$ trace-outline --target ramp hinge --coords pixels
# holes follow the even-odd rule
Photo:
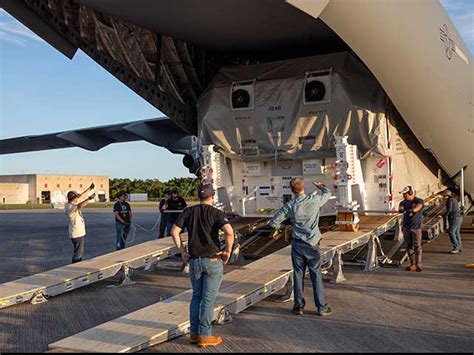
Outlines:
[[[229,309],[227,308],[223,308],[219,313],[216,320],[216,324],[220,325],[224,325],[229,323],[233,321],[233,318],[231,313]]]
[[[333,258],[333,263],[332,261],[333,269],[333,273],[332,277],[331,282],[338,283],[346,281],[346,279],[343,273],[342,267],[343,263],[342,258],[342,252],[339,248],[339,250],[337,250]]]
[[[44,303],[48,301],[47,297],[43,292],[39,291],[35,293],[34,294],[32,298],[31,297],[30,303],[34,305]]]
[[[131,266],[127,264],[123,264],[120,271],[121,275],[119,283],[120,286],[124,286],[134,284],[135,282],[131,280],[134,272],[134,270]]]

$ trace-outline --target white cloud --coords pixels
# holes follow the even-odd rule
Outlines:
[[[2,9],[0,9],[0,42],[7,42],[19,45],[25,45],[32,41],[39,42],[43,42],[43,40],[30,30],[22,24],[8,14]]]
[[[21,45],[25,45],[25,44],[24,40],[20,39],[19,39],[16,37],[12,36],[9,34],[3,31],[0,31],[0,42],[9,42],[15,44]]]

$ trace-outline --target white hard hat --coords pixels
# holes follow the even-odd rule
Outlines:
[[[407,186],[403,188],[400,192],[400,194],[405,194],[407,193],[411,195],[413,194],[413,190],[411,186]]]

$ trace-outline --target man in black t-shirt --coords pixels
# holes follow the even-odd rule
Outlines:
[[[216,346],[222,343],[222,339],[211,335],[215,301],[223,276],[223,265],[229,261],[234,240],[233,230],[224,212],[212,207],[215,193],[211,185],[201,185],[198,189],[200,204],[186,209],[177,219],[172,228],[171,234],[176,247],[180,249],[183,261],[186,265],[189,261],[190,271],[190,278],[193,290],[192,300],[190,306],[190,339],[191,343],[198,343],[200,347]],[[185,226],[188,232],[188,251],[183,245],[179,235]],[[224,232],[226,243],[225,250],[220,250],[219,229]]]
[[[119,200],[114,204],[113,211],[115,216],[116,226],[116,250],[120,250],[125,248],[127,236],[129,235],[132,218],[132,213],[130,205],[126,202],[127,196],[126,192],[120,192],[119,196]]]
[[[184,210],[187,206],[185,199],[180,196],[178,190],[173,190],[171,193],[171,197],[166,202],[167,208],[164,210],[167,215],[167,219],[166,236],[171,235],[171,229],[173,225],[177,219],[180,215],[182,210]]]
[[[160,201],[159,205],[160,217],[159,238],[163,238],[165,237],[165,233],[168,220],[168,214],[166,213],[165,212],[168,207],[167,202],[167,201],[170,197],[170,195],[169,191],[165,191],[163,198]]]
[[[403,194],[404,199],[399,206],[399,212],[404,214],[403,219],[403,233],[410,262],[410,266],[405,267],[407,271],[414,271],[421,272],[422,268],[421,264],[422,260],[422,228],[423,216],[422,209],[424,204],[423,200],[415,196],[415,194],[411,186],[407,186],[399,193]]]

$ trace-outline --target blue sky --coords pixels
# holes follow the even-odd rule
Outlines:
[[[0,139],[33,134],[39,134],[113,123],[117,123],[163,116],[160,112],[133,92],[85,55],[79,50],[72,62],[33,34],[0,8]],[[90,152],[77,148],[0,156],[0,174],[43,173],[107,175],[113,177],[146,178],[157,178],[164,180],[177,176],[190,176],[181,163],[181,156],[173,155],[166,150],[144,142],[134,142],[108,146],[97,152]],[[441,2],[458,29],[470,51],[474,54],[474,0],[442,0]]]

